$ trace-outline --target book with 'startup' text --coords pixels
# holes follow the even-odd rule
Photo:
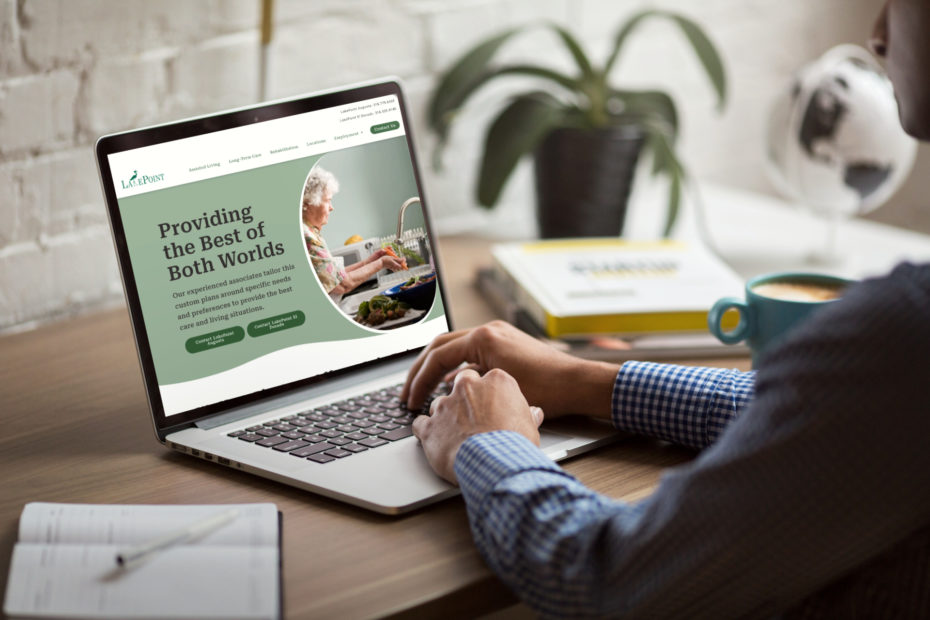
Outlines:
[[[154,618],[273,619],[281,616],[280,515],[274,504],[204,505],[99,505],[32,502],[26,505],[20,518],[18,540],[14,548],[3,610],[9,617],[78,618]],[[128,567],[120,567],[117,558],[121,551],[143,547],[152,540],[164,540],[192,525],[225,513],[236,515],[214,530],[162,548],[156,547],[149,555]]]
[[[703,246],[674,241],[632,241],[610,238],[594,238],[498,244],[492,248],[495,274],[511,298],[552,338],[597,334],[627,334],[707,331],[707,315],[713,304],[721,297],[742,295],[743,280],[727,265]],[[736,317],[725,316],[724,328],[735,328]]]

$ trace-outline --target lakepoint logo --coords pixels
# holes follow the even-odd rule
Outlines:
[[[164,180],[164,173],[148,176],[150,175],[138,175],[138,171],[134,170],[132,176],[127,180],[121,181],[122,187],[124,189],[128,189],[151,183],[160,182]]]

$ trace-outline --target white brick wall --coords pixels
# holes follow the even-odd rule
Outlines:
[[[121,302],[121,291],[92,154],[93,143],[100,134],[251,103],[258,98],[260,1],[256,0],[0,0],[0,223],[0,332]],[[673,91],[683,117],[682,153],[699,177],[771,192],[762,170],[762,132],[769,102],[796,67],[836,43],[865,40],[878,0],[462,0],[277,0],[275,40],[271,52],[268,97],[280,97],[389,74],[399,75],[406,83],[427,191],[442,228],[525,228],[532,211],[530,166],[522,165],[503,195],[501,207],[489,214],[476,208],[471,197],[485,123],[517,84],[492,84],[474,100],[453,133],[444,173],[429,166],[433,138],[425,130],[425,107],[437,73],[480,38],[502,28],[539,20],[552,20],[569,27],[600,58],[620,20],[644,5],[681,10],[701,20],[722,49],[730,75],[731,97],[723,117],[712,114],[712,95],[676,31],[656,23],[631,42],[617,74],[631,85],[654,84]],[[930,213],[911,208],[927,196],[930,158],[923,152],[914,177],[891,205],[877,212],[877,217],[930,231]],[[536,32],[520,38],[505,50],[506,57],[569,67],[571,62],[550,34]]]

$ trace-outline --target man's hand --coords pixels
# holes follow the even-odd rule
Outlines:
[[[570,413],[580,413],[609,418],[613,385],[619,366],[583,360],[559,351],[502,321],[495,321],[476,328],[440,335],[424,349],[411,368],[400,396],[410,409],[416,411],[441,380],[449,381],[465,367],[483,373],[495,368],[504,370],[516,380],[529,403],[543,408],[550,417]]]
[[[436,473],[453,484],[457,484],[454,468],[454,461],[460,447],[467,438],[475,434],[497,430],[510,430],[522,434],[538,446],[540,442],[538,428],[544,418],[541,408],[529,406],[514,378],[502,370],[490,370],[483,377],[473,370],[467,369],[456,374],[454,387],[449,395],[437,397],[431,404],[429,416],[418,416],[413,423],[414,433],[420,440],[427,458]]]

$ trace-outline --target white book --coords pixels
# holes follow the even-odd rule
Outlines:
[[[20,516],[18,541],[14,548],[3,610],[10,617],[95,618],[225,618],[260,619],[280,617],[280,529],[278,512],[274,504],[208,505],[111,505],[28,503]],[[162,548],[124,569],[117,566],[116,557],[122,551],[169,535],[233,509],[234,518],[202,536]]]
[[[525,310],[551,339],[596,334],[636,334],[662,332],[707,332],[707,315],[714,302],[721,297],[741,295],[743,285],[741,278],[719,258],[700,245],[669,241],[630,241],[612,238],[592,238],[499,244],[492,248],[496,274],[518,306]],[[724,327],[736,327],[728,316]]]

